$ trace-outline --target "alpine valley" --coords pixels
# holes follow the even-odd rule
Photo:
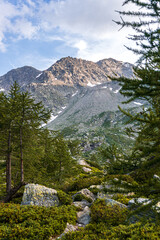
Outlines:
[[[52,112],[51,118],[47,125],[48,128],[54,130],[60,130],[66,138],[71,138],[78,139],[82,141],[83,148],[84,152],[90,151],[103,144],[121,144],[124,148],[128,143],[128,136],[124,134],[125,123],[128,119],[118,110],[118,105],[124,108],[131,108],[134,112],[144,104],[141,102],[136,102],[122,106],[122,102],[126,100],[120,93],[120,87],[119,83],[110,79],[110,77],[117,77],[122,76],[130,78],[134,77],[132,64],[115,60],[111,58],[102,60],[95,63],[90,61],[69,57],[61,59],[46,70],[40,71],[32,67],[26,66],[9,71],[8,73],[0,77],[0,90],[7,92],[15,80],[21,86],[22,90],[29,91],[36,101],[42,101],[45,107],[50,109]],[[46,127],[43,123],[42,126]]]

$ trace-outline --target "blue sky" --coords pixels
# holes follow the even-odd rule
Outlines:
[[[102,59],[111,57],[120,60],[134,63],[137,57],[123,46],[131,44],[127,38],[128,33],[128,29],[122,29],[122,31],[118,31],[119,27],[111,20],[119,20],[119,15],[114,11],[123,9],[122,6],[123,0],[40,0],[0,0],[0,76],[12,69],[27,65],[32,66],[40,70],[44,70],[51,66],[56,61],[63,57],[70,56],[95,61]]]

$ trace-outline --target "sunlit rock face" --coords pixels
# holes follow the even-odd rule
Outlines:
[[[58,206],[59,204],[59,200],[57,195],[57,191],[53,189],[49,188],[46,187],[41,185],[35,184],[27,184],[25,187],[25,188],[21,205],[29,205],[44,206],[48,207],[53,206]]]

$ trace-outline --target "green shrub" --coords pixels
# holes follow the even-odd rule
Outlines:
[[[88,176],[84,175],[86,176],[77,179],[71,183],[69,183],[71,184],[67,186],[66,191],[78,191],[84,188],[87,188],[91,186],[92,185],[94,185],[101,184],[101,183],[103,179],[96,176]]]
[[[78,194],[74,197],[74,201],[80,201],[85,200],[89,202],[90,204],[92,201],[92,199],[82,194]]]
[[[123,223],[126,221],[127,217],[128,210],[125,208],[123,208],[118,205],[114,205],[112,206],[109,204],[106,205],[105,200],[103,199],[99,199],[92,205],[91,210],[91,215],[92,221],[97,223],[99,222],[103,222],[109,225],[115,226]]]
[[[49,208],[44,207],[32,206],[22,206],[14,204],[0,204],[0,239],[5,240],[15,240],[28,239],[41,240],[48,239],[52,236],[56,236],[61,234],[64,230],[67,222],[70,223],[75,224],[77,216],[76,215],[76,211],[74,206],[49,207]]]
[[[61,190],[60,189],[57,193],[58,197],[60,201],[60,204],[63,205],[70,205],[72,203],[72,199],[71,196]]]
[[[123,194],[116,194],[111,198],[117,201],[126,205],[127,205],[130,199],[126,196]],[[134,198],[132,197],[134,196],[130,197],[130,198]]]
[[[102,223],[93,223],[86,226],[86,228],[78,232],[71,233],[67,234],[63,237],[62,236],[62,240],[113,240],[156,240],[160,239],[160,225],[159,225],[148,223],[144,225],[140,223],[133,224],[129,226],[125,225],[120,225],[115,227],[111,226],[109,227],[104,223],[100,222]]]

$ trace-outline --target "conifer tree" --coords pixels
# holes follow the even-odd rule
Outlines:
[[[0,112],[1,116],[0,121],[0,127],[1,135],[0,140],[4,142],[4,150],[3,152],[6,157],[6,190],[7,194],[6,201],[8,201],[18,190],[21,186],[25,184],[24,181],[24,150],[27,146],[27,142],[32,140],[32,135],[37,134],[41,131],[40,128],[42,121],[46,122],[50,116],[50,111],[44,109],[42,103],[35,103],[35,101],[28,92],[21,92],[19,85],[15,82],[11,88],[8,95],[5,95],[3,92],[0,96]],[[20,177],[15,187],[13,184],[11,172],[11,168],[13,160],[13,155],[19,156],[20,166]],[[30,139],[27,137],[30,136]]]
[[[160,167],[160,26],[159,28],[160,20],[160,0],[154,0],[143,1],[139,0],[125,0],[123,5],[132,4],[140,8],[136,11],[119,11],[122,20],[115,22],[122,27],[131,27],[135,31],[135,35],[128,37],[137,44],[137,49],[127,48],[140,56],[134,69],[135,75],[134,79],[130,79],[123,77],[116,79],[122,87],[120,93],[127,97],[127,103],[137,100],[141,100],[144,106],[139,112],[133,115],[130,111],[124,110],[120,108],[120,110],[130,118],[130,122],[136,123],[137,121],[138,125],[136,128],[130,128],[130,133],[135,134],[135,145],[132,152],[131,159],[139,163],[144,169],[151,168]],[[148,195],[155,191],[157,193],[158,189],[152,185],[152,188],[148,189]],[[123,19],[127,16],[132,17],[133,21],[126,21]],[[141,189],[141,191],[146,190],[146,188]]]

